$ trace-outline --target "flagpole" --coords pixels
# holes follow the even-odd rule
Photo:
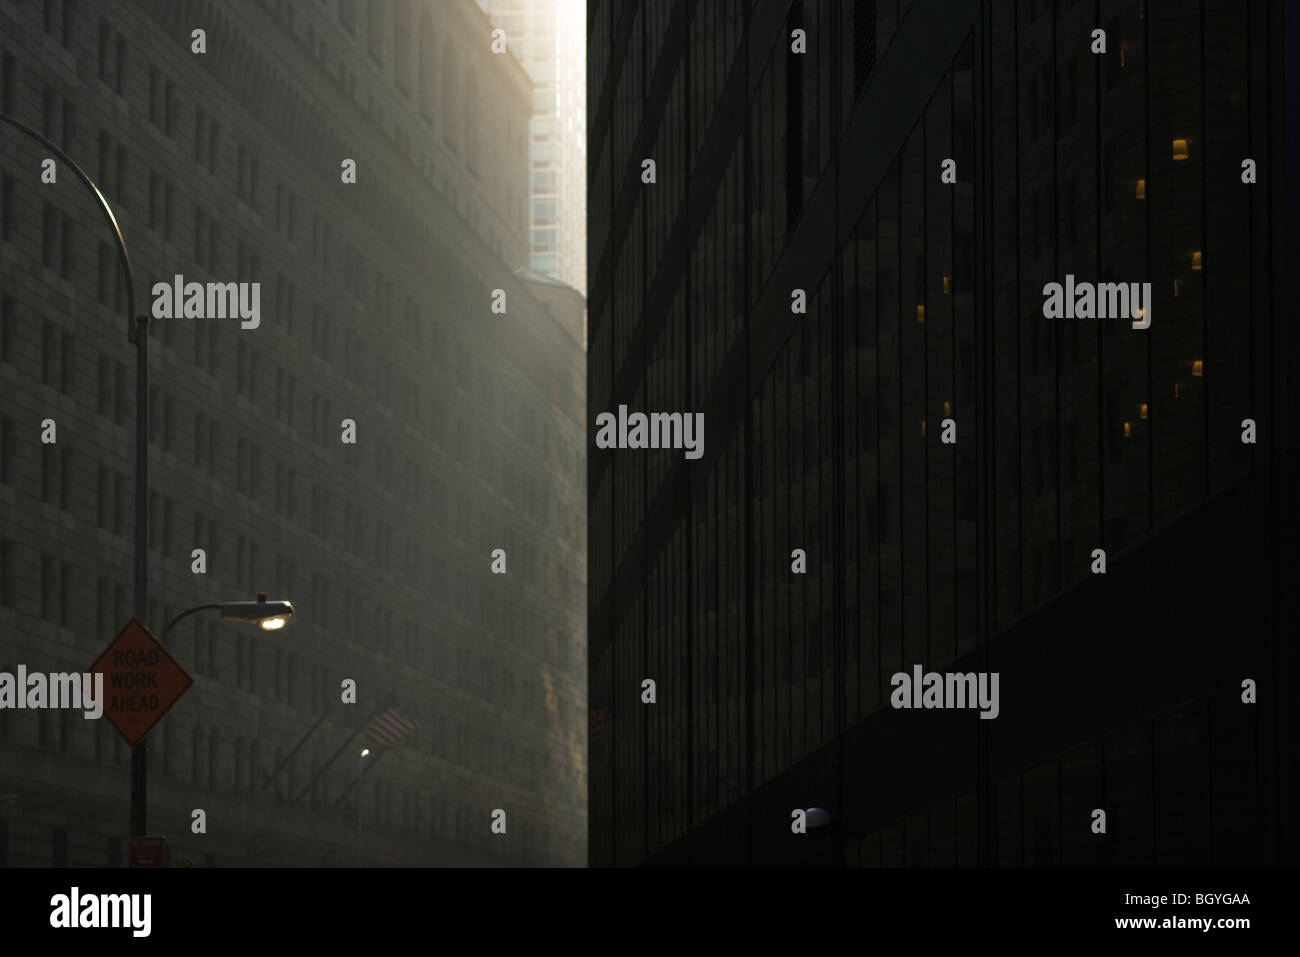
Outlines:
[[[346,799],[357,782],[353,782],[345,785],[342,791],[335,800],[330,809],[337,807]],[[388,749],[383,749],[377,753],[372,753],[370,760],[371,766],[388,753]]]
[[[381,711],[376,711],[366,722],[354,729],[348,738],[331,756],[302,790],[296,796],[290,795],[291,803],[295,803],[310,790],[317,780],[321,778],[348,747],[358,735],[362,733],[378,715]],[[351,790],[351,785],[347,785],[344,790],[344,794]],[[337,806],[337,801],[330,807]],[[263,784],[263,789],[267,786]]]
[[[370,753],[369,749],[363,749],[359,755],[359,764],[357,786],[357,867],[362,867],[363,856],[362,803],[362,778],[364,771],[364,764],[366,756]]]
[[[265,790],[277,777],[311,736],[331,713],[331,708],[327,707],[312,726],[267,778],[258,790]],[[292,804],[294,797],[291,793],[289,797]]]

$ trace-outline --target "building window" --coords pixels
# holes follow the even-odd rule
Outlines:
[[[471,72],[467,81],[465,99],[465,151],[466,165],[471,175],[477,178],[478,172],[480,125],[478,94],[478,83],[476,75]]]
[[[165,77],[160,70],[155,67],[150,69],[150,109],[149,114],[150,122],[160,129],[169,130],[171,125],[168,110],[174,97],[171,83]]]
[[[260,162],[243,143],[238,147],[237,196],[247,205],[255,207],[258,199],[258,183],[260,172]]]
[[[194,261],[201,266],[210,263],[210,238],[209,219],[207,213],[201,209],[196,209],[195,215],[194,248]]]
[[[124,535],[127,515],[131,514],[132,489],[131,482],[125,474],[118,472],[115,476],[115,485],[113,527],[114,535]]]
[[[99,359],[99,412],[102,417],[113,417],[113,360],[101,355]]]
[[[557,222],[557,202],[551,199],[537,201],[533,202],[533,227],[554,226]]]
[[[419,97],[421,114],[432,126],[437,91],[436,86],[437,69],[436,58],[436,48],[437,40],[433,30],[433,20],[427,9],[422,18],[420,33],[419,68]]]
[[[196,725],[192,731],[191,742],[191,783],[197,785],[201,783],[200,778],[202,766],[202,759],[201,750],[203,739],[201,725]]]
[[[460,100],[457,93],[455,57],[449,41],[445,41],[442,56],[442,122],[444,141],[454,154],[459,151],[458,137],[462,131],[460,108]]]
[[[0,607],[13,608],[12,573],[12,568],[15,561],[15,550],[14,543],[8,539],[2,539],[0,543]]]
[[[44,384],[56,389],[60,388],[60,377],[62,369],[62,364],[60,358],[60,347],[63,341],[58,328],[54,323],[46,321],[42,327],[42,380]]]
[[[394,8],[392,22],[393,26],[392,33],[394,57],[394,78],[399,91],[406,95],[410,89],[410,48],[414,38],[411,29],[411,4],[399,1]]]
[[[11,241],[14,233],[14,215],[15,211],[13,178],[7,172],[0,181],[0,237],[7,241]]]
[[[195,129],[195,153],[194,158],[196,162],[202,163],[206,154],[208,130],[206,112],[199,108],[196,112]]]
[[[174,189],[162,176],[151,170],[150,178],[149,219],[151,228],[165,239],[170,241],[172,233],[174,198]]]
[[[0,101],[3,105],[4,112],[11,115],[13,111],[14,94],[16,87],[16,78],[17,70],[15,58],[6,52],[0,59]]]
[[[42,117],[44,135],[49,139],[57,143],[64,140],[63,132],[60,128],[60,123],[64,116],[62,108],[62,99],[59,93],[51,87],[46,87],[44,93]]]
[[[1106,25],[1106,31],[1107,41],[1114,53],[1105,57],[1106,63],[1106,90],[1113,90],[1122,79],[1122,71],[1126,64],[1127,54],[1132,51],[1125,47],[1119,18],[1112,18]]]
[[[369,0],[367,11],[367,47],[370,58],[382,66],[386,63],[388,58],[389,18],[389,3],[385,0]]]
[[[356,14],[357,0],[339,0],[338,9],[338,18],[341,25],[351,34],[355,36],[357,15]]]
[[[109,524],[109,518],[112,506],[111,502],[113,484],[112,471],[108,467],[100,466],[98,470],[97,502],[96,517],[98,527],[107,528]]]
[[[43,208],[42,261],[45,268],[59,269],[59,259],[62,248],[60,231],[61,223],[60,213],[57,208],[47,203]]]
[[[125,38],[115,34],[115,67],[113,89],[119,94],[124,94],[125,81],[128,58],[128,46]]]
[[[854,4],[854,37],[853,42],[854,64],[854,97],[860,96],[875,65],[876,45],[876,3],[872,2],[859,2]]]
[[[218,124],[203,110],[199,108],[196,112],[195,137],[195,161],[207,168],[210,173],[216,173],[219,132]]]
[[[82,0],[63,0],[63,5],[61,29],[61,43],[66,48],[71,48],[74,31],[76,9]]]
[[[54,621],[58,612],[59,604],[58,560],[50,556],[41,556],[40,606],[41,618],[46,621]]]
[[[111,85],[115,74],[113,63],[113,58],[116,50],[113,40],[112,29],[107,20],[101,20],[99,27],[99,80]]]

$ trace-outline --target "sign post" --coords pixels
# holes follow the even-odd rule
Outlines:
[[[164,838],[143,836],[145,817],[145,784],[142,742],[147,734],[192,684],[193,680],[136,618],[132,618],[89,669],[91,674],[103,673],[105,691],[104,714],[133,749],[132,774],[132,830],[129,859],[130,867],[162,867]]]
[[[130,867],[162,867],[165,839],[161,837],[132,837],[130,843]]]

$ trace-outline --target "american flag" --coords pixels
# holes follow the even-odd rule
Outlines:
[[[394,746],[397,742],[415,729],[417,725],[415,721],[404,716],[395,708],[389,707],[373,718],[364,733],[366,743],[386,748]]]

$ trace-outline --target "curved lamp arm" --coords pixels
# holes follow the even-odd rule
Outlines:
[[[223,618],[244,622],[261,624],[264,629],[275,630],[283,626],[294,614],[293,602],[281,600],[268,601],[264,593],[258,595],[257,601],[237,601],[205,604],[191,608],[178,614],[165,627],[157,641],[161,643],[176,624],[185,618],[198,612],[210,610],[220,610]],[[279,622],[273,626],[269,626],[271,621]]]
[[[162,643],[172,628],[179,622],[185,618],[200,611],[220,609],[223,607],[221,603],[201,605],[187,610],[177,615],[165,626],[160,635],[158,641]]]
[[[66,152],[39,132],[7,114],[0,113],[0,121],[8,124],[37,140],[47,149],[53,152],[61,162],[70,168],[95,196],[107,222],[114,234],[117,243],[120,261],[126,277],[127,310],[129,319],[128,338],[132,343],[136,341],[138,319],[135,310],[134,284],[130,260],[120,227],[107,199],[87,174]]]

